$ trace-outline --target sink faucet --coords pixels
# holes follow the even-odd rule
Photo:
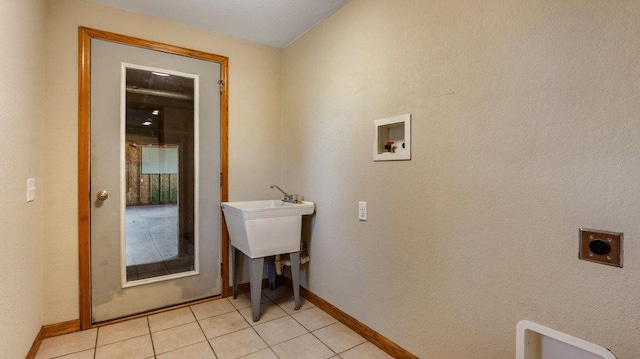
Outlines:
[[[284,194],[284,198],[281,200],[284,202],[292,203],[296,203],[300,202],[299,200],[300,196],[296,194],[289,194],[282,190],[279,186],[275,185],[271,185],[270,188],[275,188],[277,189]]]

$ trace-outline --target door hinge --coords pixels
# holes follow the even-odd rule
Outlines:
[[[220,172],[220,187],[224,186],[223,185],[223,174],[224,173]]]
[[[221,79],[216,82],[219,84],[220,88],[220,92],[222,95],[224,84],[224,80]]]

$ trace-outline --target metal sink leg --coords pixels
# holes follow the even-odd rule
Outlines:
[[[233,299],[237,299],[238,291],[238,273],[240,269],[242,261],[240,260],[244,255],[235,248],[236,247],[231,246],[231,264],[233,269],[232,280],[233,295]]]
[[[253,321],[256,322],[260,319],[260,301],[261,297],[263,272],[264,261],[264,257],[259,258],[252,258],[250,262],[250,290],[252,313]]]
[[[301,305],[300,302],[300,288],[299,284],[300,270],[300,252],[295,252],[289,253],[289,256],[291,264],[292,283],[294,295],[295,310],[299,310]]]

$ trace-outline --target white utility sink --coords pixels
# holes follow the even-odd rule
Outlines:
[[[260,200],[251,201],[225,202],[221,203],[230,237],[231,245],[251,258],[258,258],[273,255],[300,251],[302,215],[312,215],[315,206],[313,202],[290,203],[279,200]]]
[[[259,201],[229,202],[221,202],[232,248],[233,288],[234,298],[237,298],[238,289],[238,272],[241,266],[236,254],[236,248],[250,258],[250,287],[252,314],[254,322],[260,319],[260,303],[263,273],[264,257],[282,254],[288,254],[290,258],[295,310],[300,309],[299,277],[302,216],[314,213],[315,205],[311,202],[290,203],[279,200],[263,200]],[[273,279],[270,273],[270,286],[275,286],[275,269],[273,269]],[[285,193],[285,198],[292,197]]]

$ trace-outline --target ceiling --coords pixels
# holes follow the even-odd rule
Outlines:
[[[250,42],[277,48],[285,47],[344,5],[349,0],[133,0],[88,0],[88,1],[122,9],[131,12],[150,16],[224,35],[245,40]]]

